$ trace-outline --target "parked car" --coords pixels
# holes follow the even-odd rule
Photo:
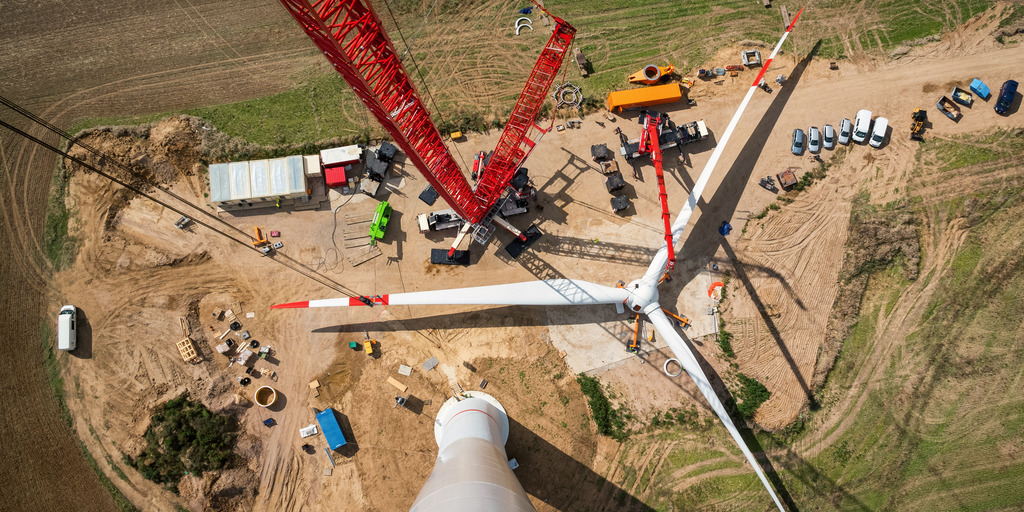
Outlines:
[[[888,124],[887,118],[879,117],[874,120],[874,126],[869,143],[872,147],[879,148],[885,140]]]
[[[832,125],[826,124],[823,128],[823,145],[824,149],[828,150],[832,150],[835,146],[835,131]]]
[[[849,144],[852,131],[852,124],[850,120],[844,117],[839,124],[839,132],[838,141],[840,144],[847,145]]]
[[[855,118],[852,138],[854,142],[860,143],[865,141],[870,131],[872,112],[868,110],[859,110]]]
[[[996,113],[1003,115],[1007,114],[1011,106],[1017,91],[1018,86],[1018,82],[1013,80],[1007,80],[1001,87],[994,109]]]
[[[800,129],[795,129],[793,134],[792,149],[793,154],[798,155],[802,155],[804,149],[805,139],[804,132]]]
[[[72,305],[66,305],[61,308],[58,317],[58,349],[64,351],[71,351],[75,350],[77,342],[76,329],[76,324],[77,308]]]
[[[818,153],[821,148],[821,136],[820,132],[818,128],[811,126],[808,131],[808,150],[812,153]]]

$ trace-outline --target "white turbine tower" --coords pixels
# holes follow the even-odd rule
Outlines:
[[[411,512],[471,512],[486,511],[535,512],[534,508],[511,468],[504,447],[509,434],[509,422],[505,409],[489,394],[474,391],[464,393],[470,398],[452,397],[442,406],[435,420],[435,437],[439,450],[434,469],[411,507]]]
[[[377,305],[539,305],[553,306],[613,304],[621,314],[626,306],[632,312],[646,314],[661,338],[665,340],[685,371],[695,383],[754,469],[780,511],[784,509],[758,463],[748,448],[690,348],[674,329],[658,302],[659,295],[657,285],[668,264],[668,245],[663,243],[644,275],[621,288],[606,286],[579,280],[562,279],[456,289],[395,294],[372,297],[361,297],[314,300],[275,305],[273,309]],[[763,65],[761,71],[746,94],[697,180],[691,193],[672,226],[672,244],[676,246],[739,120],[768,68],[801,14],[802,8],[794,18]],[[464,478],[476,478],[474,473],[465,473]],[[495,510],[521,510],[511,506]],[[417,502],[424,497],[422,492]]]

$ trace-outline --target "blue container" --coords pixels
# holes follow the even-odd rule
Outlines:
[[[983,82],[979,79],[975,78],[970,85],[970,90],[981,98],[987,100],[990,95],[990,90],[988,86]]]
[[[338,423],[335,412],[332,408],[328,408],[316,414],[316,418],[327,442],[331,450],[335,450],[345,445],[347,441],[344,436]]]

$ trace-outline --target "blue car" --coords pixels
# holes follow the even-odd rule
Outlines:
[[[1012,80],[1008,80],[1002,85],[994,108],[995,112],[1001,115],[1006,115],[1011,106],[1017,91],[1018,82]]]

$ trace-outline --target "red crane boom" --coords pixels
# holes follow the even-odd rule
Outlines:
[[[520,96],[484,174],[474,191],[449,152],[375,12],[365,0],[279,0],[353,89],[360,99],[446,202],[464,219],[475,225],[482,222],[503,193],[518,167],[536,143],[528,137],[532,129],[541,130],[533,123],[574,39],[575,28],[544,10],[556,23],[552,36],[543,50]]]
[[[667,194],[662,165],[662,151],[660,145],[660,130],[663,120],[660,114],[656,117],[651,115],[645,111],[640,114],[643,118],[644,130],[641,136],[639,147],[639,154],[650,153],[650,157],[655,169],[665,230],[665,239],[667,243],[668,257],[666,272],[673,270],[676,262],[672,238],[672,221],[667,202]]]
[[[491,205],[479,201],[447,148],[385,32],[377,15],[365,0],[322,0],[311,3],[307,0],[279,0],[342,76],[374,116],[447,203],[463,218],[475,223],[487,213]]]
[[[527,136],[532,130],[544,131],[535,125],[536,118],[542,106],[574,39],[576,29],[558,17],[552,16],[556,24],[552,34],[540,55],[510,116],[492,156],[487,165],[476,190],[476,196],[482,204],[493,205],[504,191],[521,163],[533,148],[536,141]]]

